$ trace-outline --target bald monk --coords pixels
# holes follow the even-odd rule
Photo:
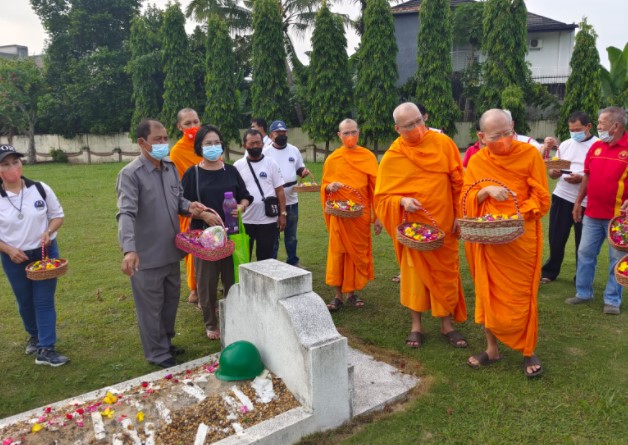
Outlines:
[[[524,372],[527,377],[541,376],[543,369],[535,353],[538,331],[537,298],[541,269],[543,239],[541,218],[546,214],[550,206],[550,198],[544,162],[535,146],[514,140],[511,118],[501,110],[493,109],[484,113],[480,121],[479,139],[489,147],[474,155],[465,173],[463,195],[468,191],[465,208],[467,216],[477,217],[490,213],[513,215],[517,213],[511,194],[502,186],[488,182],[475,183],[480,179],[489,178],[500,181],[516,194],[524,224],[524,235],[507,244],[489,244],[465,243],[465,251],[475,286],[476,303],[475,316],[476,323],[483,325],[487,343],[486,351],[468,358],[468,366],[479,368],[500,360],[497,339],[509,347],[522,353],[524,358]]]
[[[329,193],[334,193],[334,199],[358,201],[355,194],[343,186],[348,186],[356,190],[361,196],[364,212],[359,218],[341,218],[324,213],[325,221],[329,235],[326,274],[326,284],[335,288],[335,297],[327,306],[330,311],[337,311],[344,305],[343,295],[347,296],[346,302],[356,307],[364,307],[364,301],[356,295],[354,291],[363,289],[369,281],[374,279],[374,272],[370,226],[373,221],[375,235],[381,233],[382,225],[372,213],[372,202],[378,166],[376,157],[368,149],[358,146],[359,131],[357,123],[350,119],[345,119],[339,125],[338,136],[342,142],[342,146],[334,151],[324,162],[321,189],[321,201],[324,208]]]
[[[458,322],[466,321],[467,314],[459,270],[458,226],[457,219],[460,215],[459,198],[463,183],[461,158],[458,149],[452,140],[445,135],[428,129],[417,106],[408,102],[398,106],[394,111],[395,130],[400,135],[385,153],[379,167],[375,191],[375,212],[392,238],[397,260],[403,277],[400,284],[400,303],[409,309],[412,321],[411,330],[405,341],[409,348],[418,348],[425,342],[420,313],[431,309],[432,315],[440,319],[440,331],[451,345],[458,348],[467,347],[467,342],[461,333],[453,328],[452,319]],[[419,211],[423,206],[434,218],[439,228],[445,232],[444,246],[432,251],[420,251],[406,247],[396,240],[396,230],[407,211],[409,222],[417,221],[432,224],[423,211]]]
[[[181,179],[188,168],[201,162],[202,158],[195,154],[194,149],[194,140],[197,132],[200,127],[200,121],[196,111],[190,108],[184,108],[179,111],[177,115],[177,128],[184,134],[171,149],[169,156],[176,167]],[[185,260],[187,275],[187,281],[190,292],[188,302],[192,304],[198,304],[199,300],[197,294],[193,259],[192,255],[185,255]],[[190,218],[189,217],[179,216],[181,232],[189,231]]]

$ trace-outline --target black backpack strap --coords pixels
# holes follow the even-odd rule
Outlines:
[[[38,191],[43,200],[46,201],[47,195],[45,190],[43,186],[40,182],[30,180],[22,176],[22,178],[24,181],[26,187],[31,187],[29,186],[34,185]],[[3,187],[0,187],[0,197],[7,197],[6,191],[5,191]],[[0,185],[2,184],[2,180],[0,178]]]

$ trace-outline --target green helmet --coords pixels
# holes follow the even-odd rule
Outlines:
[[[219,379],[225,381],[245,380],[252,379],[259,375],[264,369],[260,354],[256,346],[247,341],[236,341],[225,348],[222,352],[219,361],[219,368],[214,375]]]

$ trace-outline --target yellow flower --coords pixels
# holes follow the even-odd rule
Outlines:
[[[112,417],[115,413],[116,412],[109,407],[107,407],[104,411],[100,412],[103,417],[112,418]]]
[[[518,220],[518,214],[517,216],[516,214],[512,216],[511,219],[516,220]]]
[[[628,270],[628,263],[624,261],[625,262],[622,262],[618,268],[619,271],[622,272],[626,272],[624,271]]]
[[[136,418],[138,421],[139,422],[143,422],[144,420],[145,414],[141,411],[137,413]]]
[[[38,432],[43,429],[43,426],[38,423],[35,423],[32,427],[31,431],[34,433]]]
[[[115,403],[118,399],[116,396],[111,393],[112,392],[107,391],[106,396],[103,400],[103,403],[111,405]]]
[[[350,207],[354,205],[356,203],[351,200],[348,200],[347,203],[349,207],[350,205]]]
[[[557,156],[555,156],[551,158],[553,159],[551,160],[557,160],[561,159]]]

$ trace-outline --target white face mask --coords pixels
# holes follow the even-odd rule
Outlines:
[[[598,131],[599,138],[604,142],[608,143],[609,142],[612,140],[613,136],[610,135],[608,130],[604,131]],[[613,123],[609,128],[609,131],[614,125]]]

